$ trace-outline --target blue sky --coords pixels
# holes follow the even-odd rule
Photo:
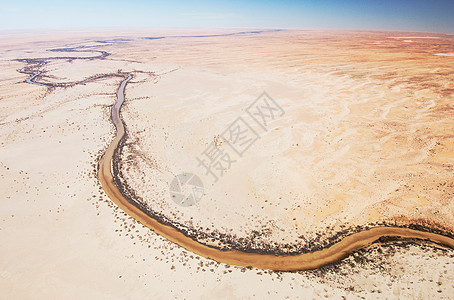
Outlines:
[[[411,0],[354,0],[336,1],[332,0],[282,1],[255,1],[251,0],[213,1],[179,1],[109,0],[84,0],[60,1],[44,0],[40,1],[20,0],[11,1],[0,0],[0,30],[20,29],[77,28],[107,28],[111,27],[132,28],[245,28],[324,28],[347,29],[377,29],[426,31],[454,33],[454,0],[435,0],[429,1]]]

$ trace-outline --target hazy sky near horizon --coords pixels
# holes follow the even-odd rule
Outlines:
[[[279,1],[232,0],[228,1],[186,1],[182,0],[158,1],[132,0],[127,1],[109,0],[94,0],[64,1],[42,0],[38,1],[24,0],[7,1],[0,0],[0,30],[25,29],[107,28],[111,27],[128,28],[240,28],[313,28],[395,30],[426,31],[454,33],[454,0],[349,0],[337,1],[333,0]]]

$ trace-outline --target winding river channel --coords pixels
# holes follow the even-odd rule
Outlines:
[[[115,203],[126,213],[144,225],[165,238],[198,255],[223,263],[245,267],[253,267],[281,271],[290,271],[314,269],[337,261],[344,258],[356,250],[367,247],[380,238],[411,239],[425,240],[448,247],[454,248],[454,239],[440,234],[406,228],[382,226],[361,231],[347,236],[340,241],[324,249],[308,253],[293,255],[278,255],[255,253],[236,250],[222,250],[198,242],[172,226],[164,224],[146,213],[127,200],[115,184],[112,169],[113,159],[117,148],[125,133],[125,128],[120,116],[120,110],[125,98],[124,90],[128,82],[133,76],[129,75],[121,83],[117,92],[117,102],[112,106],[111,117],[112,121],[116,128],[116,135],[103,156],[99,162],[98,176],[104,190],[111,199]]]

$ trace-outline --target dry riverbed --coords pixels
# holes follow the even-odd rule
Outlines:
[[[78,32],[71,35],[2,35],[0,85],[1,184],[4,191],[1,201],[0,238],[4,247],[0,261],[0,286],[6,298],[98,298],[109,294],[111,298],[137,297],[167,298],[171,296],[191,298],[298,297],[342,296],[422,297],[443,298],[453,294],[453,250],[420,241],[386,242],[364,249],[338,263],[309,272],[283,273],[234,267],[199,257],[165,240],[131,219],[115,206],[101,189],[96,174],[98,160],[113,138],[114,128],[108,116],[122,78],[111,74],[122,72],[134,75],[126,89],[126,100],[122,113],[128,134],[116,164],[121,180],[137,200],[182,229],[190,229],[199,239],[222,247],[251,249],[280,253],[307,251],[323,247],[332,239],[376,224],[421,225],[426,229],[453,232],[453,83],[452,56],[438,54],[453,53],[452,37],[432,34],[430,39],[399,39],[422,34],[394,33],[283,31],[220,36],[203,36],[201,32],[104,32],[94,33]],[[260,137],[239,157],[223,175],[215,182],[198,163],[203,151],[239,117],[244,117]],[[174,175],[183,172],[197,173],[203,181],[205,194],[195,206],[181,207],[171,200],[168,187]],[[262,128],[250,118],[245,109],[265,91],[285,111]],[[17,72],[27,66],[42,73],[33,79],[50,87],[24,82],[32,75]],[[143,39],[144,37],[192,35],[186,38]],[[227,142],[220,139],[222,151],[228,151]],[[47,51],[69,48],[73,51]]]

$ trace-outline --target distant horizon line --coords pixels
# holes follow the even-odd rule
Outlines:
[[[258,30],[281,31],[340,31],[363,32],[391,32],[410,33],[414,33],[454,35],[454,30],[450,32],[446,31],[417,30],[405,29],[379,29],[375,28],[371,29],[357,28],[333,28],[325,27],[327,28],[317,27],[158,27],[160,26],[153,27],[143,26],[145,27],[133,26],[128,27],[118,26],[95,26],[91,27],[67,27],[31,28],[3,29],[0,29],[0,33],[35,33],[48,31],[61,32],[75,32],[88,30],[111,31],[119,30],[120,31],[146,31],[151,30],[162,31],[166,30],[177,31],[184,31],[207,30],[217,31],[222,30]]]

